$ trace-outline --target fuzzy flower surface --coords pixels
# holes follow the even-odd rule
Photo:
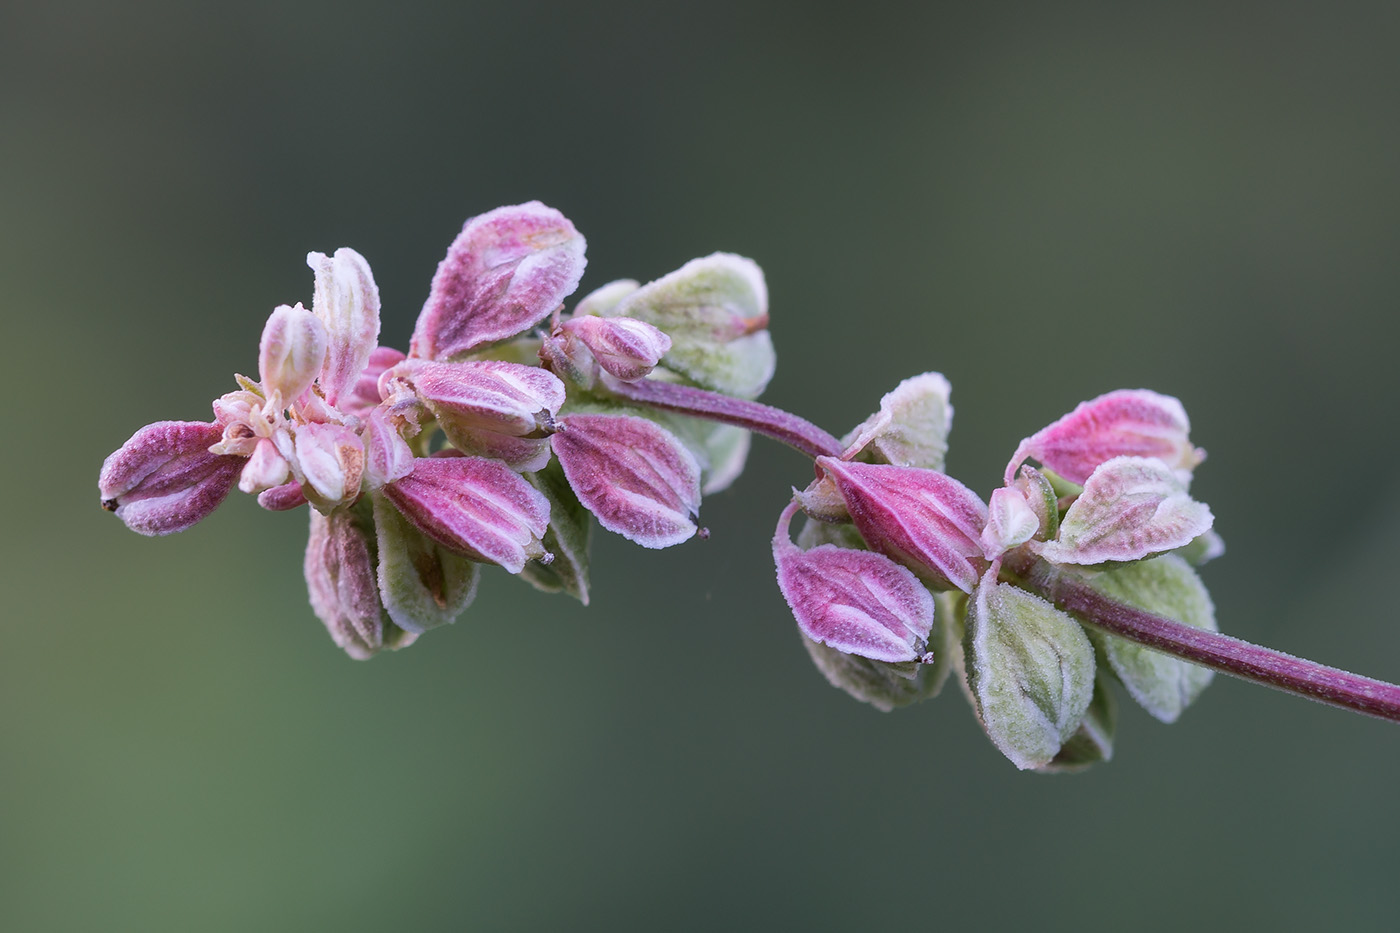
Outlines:
[[[1189,422],[1179,400],[1145,390],[1119,390],[1090,401],[1020,443],[988,502],[942,471],[952,417],[948,382],[930,372],[906,381],[883,398],[880,410],[846,436],[841,457],[817,456],[817,476],[782,514],[773,544],[778,581],[813,660],[832,684],[886,711],[934,695],[951,672],[957,672],[979,721],[998,749],[1022,769],[1075,770],[1111,756],[1114,715],[1109,681],[1116,681],[1155,718],[1172,722],[1209,682],[1211,672],[1117,637],[1099,633],[1019,585],[1018,573],[1041,562],[1120,602],[1214,631],[1214,609],[1192,566],[1224,552],[1209,509],[1188,494],[1192,471],[1205,457],[1189,440]],[[799,506],[809,519],[794,545],[788,531]]]
[[[495,564],[539,587],[588,600],[588,546],[592,521],[645,547],[667,547],[693,538],[701,495],[727,486],[742,468],[748,449],[747,431],[637,409],[608,390],[608,385],[657,377],[750,398],[762,391],[774,369],[762,273],[750,260],[719,253],[645,286],[630,281],[603,286],[565,316],[562,303],[577,289],[585,268],[585,240],[563,214],[538,202],[499,208],[468,220],[437,269],[406,353],[380,344],[380,296],[367,261],[350,248],[306,257],[314,276],[312,305],[279,305],[267,319],[258,348],[258,379],[235,376],[237,388],[215,400],[211,422],[157,422],[142,428],[105,461],[98,479],[102,505],[138,533],[155,536],[183,531],[210,515],[236,486],[272,512],[308,507],[310,531],[304,566],[311,606],[337,644],[355,659],[406,646],[426,631],[453,621],[475,596],[480,567]]]

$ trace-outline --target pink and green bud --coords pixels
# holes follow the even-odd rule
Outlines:
[[[549,440],[569,483],[583,505],[596,516],[603,527],[647,548],[660,548],[678,544],[692,537],[698,529],[693,520],[701,499],[699,466],[694,456],[674,434],[645,419],[624,415],[572,414],[560,419],[560,431]]]
[[[803,552],[790,541],[789,524],[798,507],[794,502],[781,515],[772,544],[779,586],[805,637],[845,653],[885,662],[913,661],[922,659],[934,618],[933,596],[913,573],[881,554],[822,545]]]
[[[731,254],[719,253],[686,263],[682,268],[640,288],[608,307],[600,299],[588,309],[612,317],[630,317],[656,326],[673,342],[661,364],[699,385],[729,395],[750,398],[760,395],[773,375],[776,360],[768,327],[768,293],[761,268],[751,260]]]
[[[672,347],[672,340],[656,327],[643,321],[625,317],[607,318],[591,316],[576,316],[560,325],[566,341],[576,340],[604,371],[618,379],[629,382],[645,378]],[[586,361],[576,359],[576,365],[586,369]]]
[[[380,296],[367,262],[357,251],[341,247],[330,257],[318,252],[308,253],[307,264],[315,274],[313,311],[324,325],[328,336],[328,352],[318,380],[329,405],[338,406],[342,396],[355,388],[376,346],[380,329]]]
[[[293,468],[304,494],[316,509],[326,513],[358,497],[364,473],[366,457],[364,445],[356,432],[347,426],[325,423],[309,423],[297,427],[294,442]]]
[[[1036,547],[1041,556],[1054,563],[1089,565],[1110,561],[1134,561],[1155,553],[1182,547],[1211,528],[1213,516],[1208,506],[1191,499],[1179,474],[1158,458],[1117,457],[1099,466],[1085,483],[1083,492],[1063,515],[1057,538]]]
[[[541,543],[549,522],[549,500],[515,472],[497,461],[480,457],[448,457],[417,459],[413,473],[383,488],[384,495],[423,533],[450,549],[474,560],[499,564],[512,573],[519,573],[527,560],[543,558],[547,555]]]
[[[871,548],[899,562],[935,586],[971,592],[986,566],[980,538],[987,521],[987,507],[972,491],[954,479],[936,471],[891,465],[850,463],[831,457],[818,457],[815,463],[834,480],[853,522]]]
[[[168,421],[146,425],[104,461],[98,482],[103,509],[114,512],[132,531],[151,536],[169,534],[187,529],[214,511],[234,485],[245,460],[238,456],[213,454],[208,449],[219,441],[223,431],[218,423],[180,422]]]
[[[281,397],[281,407],[291,406],[310,386],[320,373],[326,359],[328,339],[326,329],[316,315],[298,304],[294,306],[283,305],[276,308],[266,323],[260,343],[259,370],[262,387],[268,398]]]
[[[1041,527],[1041,520],[1020,491],[1012,486],[995,489],[990,498],[987,523],[981,535],[984,556],[991,562],[1012,548],[1031,540]]]
[[[438,268],[412,338],[410,356],[432,360],[446,359],[517,335],[541,322],[578,286],[585,264],[585,240],[560,212],[536,202],[500,208],[469,219]]]
[[[1204,459],[1205,452],[1190,445],[1189,422],[1183,406],[1177,399],[1147,390],[1118,390],[1080,404],[1072,412],[1021,442],[1006,469],[1005,481],[1009,484],[1026,458],[1033,458],[1068,481],[1082,485],[1100,464],[1121,456],[1157,458],[1188,480],[1192,469]]]

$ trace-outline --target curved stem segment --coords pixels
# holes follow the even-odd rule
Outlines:
[[[814,459],[819,456],[840,456],[842,447],[836,438],[811,422],[778,408],[693,387],[648,379],[630,383],[606,378],[607,388],[618,396],[655,408],[737,426],[762,434],[785,444]]]
[[[1084,583],[1060,572],[1045,561],[1029,558],[1007,567],[1034,591],[1085,622],[1101,630],[1221,672],[1316,701],[1400,723],[1400,686],[1357,675],[1256,645],[1223,634],[1202,630],[1107,599]]]

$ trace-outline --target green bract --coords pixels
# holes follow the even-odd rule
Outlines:
[[[679,269],[620,298],[625,283],[611,283],[603,293],[588,296],[581,305],[581,313],[631,317],[656,326],[672,339],[672,347],[662,360],[663,366],[704,388],[743,398],[754,398],[763,392],[775,369],[776,357],[768,330],[768,295],[762,272],[753,261],[732,254],[718,253],[688,262]]]
[[[550,501],[550,521],[542,543],[554,559],[548,563],[530,562],[523,570],[520,577],[544,592],[566,592],[587,605],[589,601],[589,548],[592,526],[589,513],[570,487],[560,465],[556,461],[526,478]]]
[[[1093,695],[1095,668],[1093,647],[1079,624],[1045,600],[1008,584],[984,580],[970,601],[964,640],[965,662],[970,694],[986,733],[1009,760],[1022,769],[1040,768],[1052,762],[1063,746],[1078,730]]]
[[[1178,555],[1168,555],[1096,572],[1081,572],[1080,576],[1089,586],[1107,598],[1208,631],[1217,631],[1213,605],[1204,585],[1189,564]],[[1155,718],[1167,723],[1174,722],[1212,680],[1213,671],[1118,637],[1092,631],[1110,666],[1132,697]]]
[[[843,444],[865,462],[882,463],[940,471],[944,469],[948,434],[952,426],[953,408],[949,401],[951,388],[946,378],[938,373],[925,373],[905,380],[882,398],[879,410],[842,439]]]
[[[390,618],[405,631],[416,634],[453,622],[473,601],[479,576],[479,565],[426,537],[380,494],[372,497],[379,558],[377,570],[381,599]]]

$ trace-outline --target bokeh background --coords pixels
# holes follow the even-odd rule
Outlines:
[[[780,368],[767,397],[842,433],[903,376],[938,368],[955,384],[951,471],[987,495],[1016,441],[1080,401],[1112,388],[1147,386],[1182,397],[1209,457],[1196,482],[1231,550],[1204,572],[1226,631],[1326,662],[1400,680],[1400,634],[1394,602],[1400,262],[1400,7],[1393,3],[844,5],[789,3],[90,3],[13,0],[0,6],[0,322],[5,371],[0,651],[0,929],[19,931],[914,929],[1396,928],[1400,731],[1221,677],[1172,728],[1124,704],[1116,761],[1073,778],[1019,774],[984,740],[958,691],[888,716],[850,701],[812,670],[772,579],[767,538],[790,485],[810,474],[797,454],[761,441],[739,485],[704,504],[711,539],[654,554],[599,536],[590,609],[491,572],[466,617],[402,653],[356,664],[336,651],[307,607],[300,572],[305,515],[262,513],[244,496],[182,536],[142,540],[98,508],[95,480],[102,458],[148,420],[207,418],[207,402],[256,366],[256,338],[273,305],[311,299],[305,252],[351,245],[370,258],[385,301],[385,340],[404,345],[438,259],[467,215],[535,197],[562,209],[590,239],[586,289],[618,277],[652,278],[717,248],[754,256],[767,271]]]

